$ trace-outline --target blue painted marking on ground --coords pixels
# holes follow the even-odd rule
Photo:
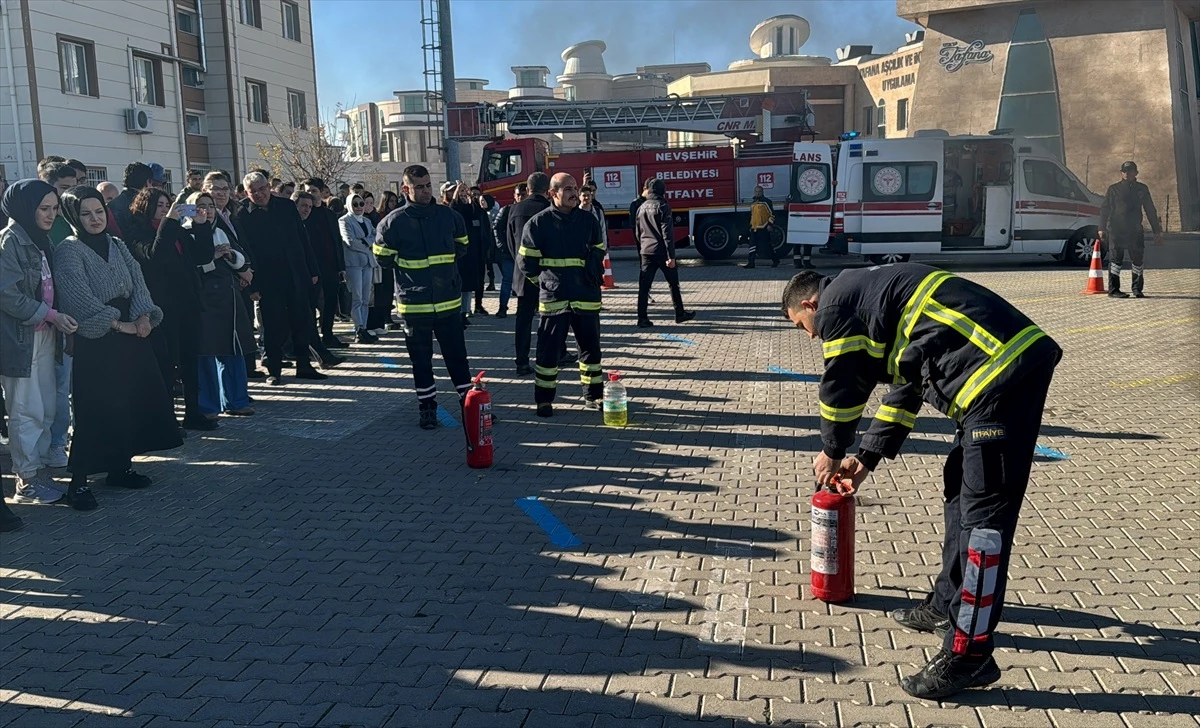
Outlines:
[[[786,375],[800,381],[809,382],[820,382],[820,375],[815,375],[798,373],[791,370],[776,366],[770,366],[766,368],[769,372]]]
[[[1055,460],[1066,460],[1070,459],[1070,456],[1063,452],[1056,449],[1039,445],[1035,447],[1035,455],[1037,456]]]
[[[401,364],[394,359],[388,357],[384,357],[380,359],[380,360],[383,365],[388,368],[400,368]]]
[[[661,338],[691,346],[696,346],[695,342],[689,339],[671,334],[660,334]]]
[[[516,499],[515,504],[524,512],[533,519],[538,526],[547,533],[552,544],[561,548],[571,548],[581,546],[582,542],[534,496]]]
[[[458,421],[446,409],[439,405],[437,411],[437,418],[440,425],[444,427],[458,427],[459,425]]]

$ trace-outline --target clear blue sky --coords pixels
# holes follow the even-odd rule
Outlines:
[[[850,44],[873,44],[877,51],[891,51],[903,43],[903,33],[919,27],[895,17],[895,0],[452,0],[456,76],[490,79],[490,88],[506,89],[513,85],[510,65],[546,65],[556,77],[562,70],[561,50],[574,43],[596,38],[606,41],[605,62],[610,74],[631,72],[639,65],[674,62],[707,62],[716,70],[723,70],[731,61],[751,57],[747,39],[754,25],[773,15],[796,14],[808,19],[813,31],[801,53],[834,57],[835,48]],[[313,0],[318,91],[323,120],[337,102],[345,106],[392,98],[392,91],[424,88],[420,0]]]

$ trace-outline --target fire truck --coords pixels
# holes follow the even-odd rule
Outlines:
[[[814,117],[805,92],[774,94],[577,102],[547,100],[510,102],[497,106],[490,104],[451,104],[447,110],[447,138],[463,140],[490,139],[483,152],[477,184],[501,204],[511,204],[514,188],[534,171],[571,173],[580,183],[587,172],[595,182],[608,224],[610,246],[636,246],[629,209],[647,179],[660,178],[666,185],[666,197],[673,212],[678,246],[694,245],[707,260],[729,258],[748,232],[750,204],[755,186],[761,186],[777,211],[771,240],[781,255],[787,255],[793,242],[788,238],[787,205],[797,139],[813,134]],[[735,140],[736,144],[551,154],[547,141],[530,135],[504,138],[497,132],[502,124],[510,135],[583,133],[594,147],[594,134],[605,131],[668,130],[727,135]]]

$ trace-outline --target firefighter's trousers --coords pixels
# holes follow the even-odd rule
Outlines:
[[[1116,236],[1111,234],[1109,238],[1108,261],[1109,268],[1108,281],[1109,291],[1115,291],[1120,290],[1120,276],[1124,259],[1127,252],[1131,263],[1132,271],[1131,291],[1135,293],[1142,292],[1144,284],[1144,258],[1145,250],[1144,235]]]
[[[980,402],[965,415],[944,468],[944,540],[941,572],[935,584],[933,606],[950,617],[951,627],[944,640],[945,650],[976,656],[990,655],[993,649],[993,633],[1000,620],[1013,538],[1027,485],[1047,393],[1056,361],[1050,360],[1004,390],[1004,395],[990,402]]]
[[[405,323],[405,345],[411,361],[415,386],[420,409],[436,409],[436,396],[437,392],[432,361],[434,350],[433,344],[435,336],[440,346],[443,360],[461,400],[472,385],[462,322],[457,309],[452,315],[432,320],[421,320],[414,324]]]
[[[559,362],[569,329],[574,332],[579,352],[578,366],[585,397],[590,400],[599,400],[603,398],[603,373],[601,367],[600,333],[599,329],[600,317],[598,313],[583,313],[570,310],[561,313],[542,316],[538,332],[535,366],[535,403],[551,403],[555,397]]]

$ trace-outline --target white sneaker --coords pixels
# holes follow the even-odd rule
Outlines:
[[[51,468],[65,468],[68,464],[68,457],[64,446],[51,446],[47,460],[46,465]]]
[[[62,493],[47,485],[44,479],[37,476],[27,479],[23,479],[19,477],[13,501],[19,504],[35,504],[42,505],[55,503],[63,497]]]

